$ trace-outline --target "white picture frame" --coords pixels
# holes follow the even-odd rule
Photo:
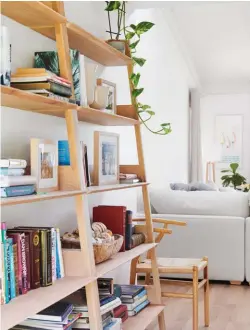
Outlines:
[[[110,185],[119,183],[119,134],[113,133],[95,131],[94,134],[94,185]]]
[[[31,175],[36,177],[36,192],[49,192],[58,190],[58,143],[57,141],[32,138],[30,142],[31,160]]]

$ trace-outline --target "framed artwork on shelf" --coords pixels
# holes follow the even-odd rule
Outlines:
[[[117,111],[116,106],[116,84],[106,80],[102,79],[97,79],[97,86],[101,86],[108,87],[108,100],[107,105],[105,109],[105,112],[107,112],[111,114],[116,114]]]
[[[30,156],[31,162],[31,175],[36,177],[36,192],[47,192],[54,191],[58,190],[58,141],[47,140],[32,138],[30,144],[31,158]]]
[[[119,184],[119,135],[114,133],[103,132],[96,131],[94,134],[94,185],[98,185]]]

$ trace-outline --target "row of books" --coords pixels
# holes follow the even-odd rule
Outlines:
[[[18,159],[0,159],[0,175],[1,193],[1,197],[11,197],[23,195],[29,195],[35,193],[35,189],[36,177],[28,175],[24,175],[27,164],[26,160]]]
[[[142,181],[140,180],[142,179],[138,178],[137,174],[130,174],[120,173],[119,176],[119,180],[121,184],[132,184],[137,183]]]
[[[115,330],[122,330],[122,323],[126,322],[127,319],[136,315],[150,304],[147,296],[147,292],[144,286],[136,285],[113,285],[113,278],[99,278],[97,281],[98,285],[100,305],[100,310],[102,321],[102,329],[106,330],[110,329]],[[59,329],[91,329],[91,325],[89,315],[86,297],[85,287],[80,289],[69,296],[45,309],[37,314],[30,317],[14,327],[13,329],[46,329],[50,330]]]
[[[59,76],[49,71],[44,68],[17,68],[16,73],[11,75],[11,86],[18,89],[24,90],[28,92],[59,100],[65,102],[76,103],[75,99],[69,99],[72,95],[72,85],[70,81]]]
[[[1,253],[2,257],[1,268],[1,304],[7,303],[18,295],[25,294],[30,290],[51,285],[56,279],[64,277],[64,271],[59,228],[47,227],[31,227],[20,226],[7,230],[6,223],[1,222]]]

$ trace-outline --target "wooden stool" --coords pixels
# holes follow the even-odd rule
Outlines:
[[[167,283],[174,284],[178,285],[178,283],[182,284],[191,284],[193,288],[192,289],[191,293],[183,293],[185,294],[170,292],[162,292],[162,297],[177,298],[188,298],[193,300],[193,330],[198,330],[198,290],[204,286],[204,310],[205,326],[208,327],[209,325],[209,290],[208,267],[208,259],[209,258],[205,257],[202,259],[171,258],[157,258],[158,267],[159,273],[180,274],[192,274],[192,281],[166,280]],[[136,273],[146,273],[149,277],[151,272],[152,274],[151,260],[147,259],[142,263],[138,263],[136,267]],[[198,273],[203,270],[204,278],[199,283]]]

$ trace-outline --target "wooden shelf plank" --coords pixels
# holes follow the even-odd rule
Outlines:
[[[24,110],[36,112],[62,117],[64,117],[64,111],[68,109],[76,109],[77,105],[73,104],[52,99],[44,96],[38,95],[21,90],[14,88],[6,86],[1,86],[1,105],[4,106]]]
[[[21,295],[14,299],[9,303],[1,306],[1,313],[2,317],[1,322],[1,330],[6,330],[12,327],[27,318],[37,313],[47,307],[62,299],[72,293],[95,280],[95,278],[69,277],[64,277],[64,278],[57,280],[52,286],[40,288],[33,290],[29,291],[27,294]]]
[[[66,23],[67,19],[39,1],[1,1],[1,13],[6,16],[26,26],[31,27],[36,27],[53,26],[57,23]]]
[[[99,125],[108,126],[129,126],[139,124],[139,121],[135,119],[106,113],[99,110],[88,108],[83,107],[79,107],[78,110],[78,120],[81,121]]]
[[[138,324],[140,327],[140,329],[146,329],[146,327],[150,325],[164,309],[166,307],[163,305],[150,305],[147,307],[136,315],[137,316],[129,317],[122,325],[123,330],[131,330],[138,329]]]
[[[125,189],[140,187],[147,185],[149,185],[149,183],[145,182],[139,182],[141,183],[127,184],[120,184],[110,185],[96,186],[92,186],[88,188],[87,189],[86,193],[88,194],[92,194],[97,193],[111,191]]]
[[[76,109],[77,111],[79,121],[86,122],[99,125],[108,126],[130,126],[134,125],[139,124],[139,121],[132,118],[129,118],[118,115],[109,114],[98,110],[85,107],[78,107],[77,105],[69,103],[51,99],[46,97],[34,94],[21,90],[6,86],[1,86],[1,105],[7,107],[19,109],[58,117],[65,118],[65,111],[71,109]]]
[[[157,246],[157,243],[150,243],[146,244],[142,244],[128,251],[118,253],[110,259],[97,265],[96,266],[97,277],[100,277],[107,273],[111,271],[140,255]]]
[[[79,190],[75,190],[77,191],[59,191],[51,192],[43,194],[25,196],[11,197],[5,198],[1,198],[0,205],[3,206],[13,205],[30,203],[47,200],[62,198],[68,197],[72,197],[74,196],[83,194],[83,191]]]

